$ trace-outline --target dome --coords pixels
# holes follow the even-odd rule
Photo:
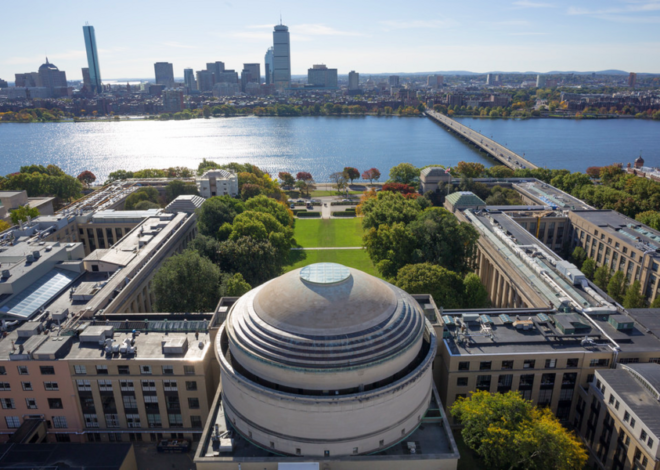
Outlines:
[[[332,263],[318,263],[288,273],[252,290],[236,302],[227,318],[227,331],[232,356],[250,373],[279,385],[305,389],[347,389],[377,382],[392,376],[410,364],[420,352],[425,321],[424,315],[416,301],[408,294],[389,283],[360,271]]]
[[[48,62],[48,60],[46,57],[46,63],[45,63],[39,67],[39,72],[50,70],[48,71],[59,71],[59,69],[53,64]]]
[[[634,162],[635,166],[639,167],[643,166],[645,162],[641,155],[640,156],[636,158]]]

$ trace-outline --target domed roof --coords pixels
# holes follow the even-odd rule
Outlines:
[[[244,367],[257,375],[263,375],[265,368],[270,368],[317,372],[321,370],[352,370],[377,365],[383,369],[375,375],[385,377],[395,374],[384,363],[405,356],[415,356],[421,347],[425,318],[420,306],[410,295],[389,283],[358,270],[331,263],[320,263],[290,272],[250,291],[235,303],[227,319],[226,328],[232,355]],[[281,375],[273,372],[270,377]]]
[[[42,64],[39,69],[40,72],[46,70],[59,71],[59,69],[53,64],[49,63],[47,57],[46,59],[46,63]]]
[[[637,157],[634,162],[635,164],[639,164],[643,165],[644,164],[644,160],[641,155]]]

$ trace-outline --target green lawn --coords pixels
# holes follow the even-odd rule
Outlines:
[[[315,263],[326,262],[331,262],[340,264],[360,270],[377,277],[381,277],[373,265],[365,250],[295,250],[291,252],[288,265],[284,267],[284,271],[286,272]]]
[[[339,219],[296,219],[295,226],[294,236],[299,246],[304,247],[353,247],[362,245],[362,218],[356,216],[355,218]]]

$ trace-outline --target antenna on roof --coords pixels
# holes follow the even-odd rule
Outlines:
[[[282,25],[282,15],[280,11],[280,25]]]

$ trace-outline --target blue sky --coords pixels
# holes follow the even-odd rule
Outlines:
[[[263,62],[264,53],[272,42],[272,27],[279,21],[280,11],[291,32],[292,66],[293,74],[303,74],[313,63],[324,63],[344,74],[352,70],[367,73],[467,70],[476,72],[499,71],[603,70],[612,69],[641,72],[660,72],[660,0],[464,0],[460,1],[420,0],[413,2],[394,0],[363,1],[215,0],[108,1],[32,0],[29,5],[9,0],[2,2],[3,40],[0,44],[0,78],[13,81],[14,73],[36,71],[46,56],[72,79],[79,79],[86,63],[82,26],[86,21],[95,26],[103,79],[154,77],[153,63],[159,61],[174,62],[175,76],[182,76],[184,68],[202,69],[206,62],[223,60],[227,67],[240,70],[245,62]]]

